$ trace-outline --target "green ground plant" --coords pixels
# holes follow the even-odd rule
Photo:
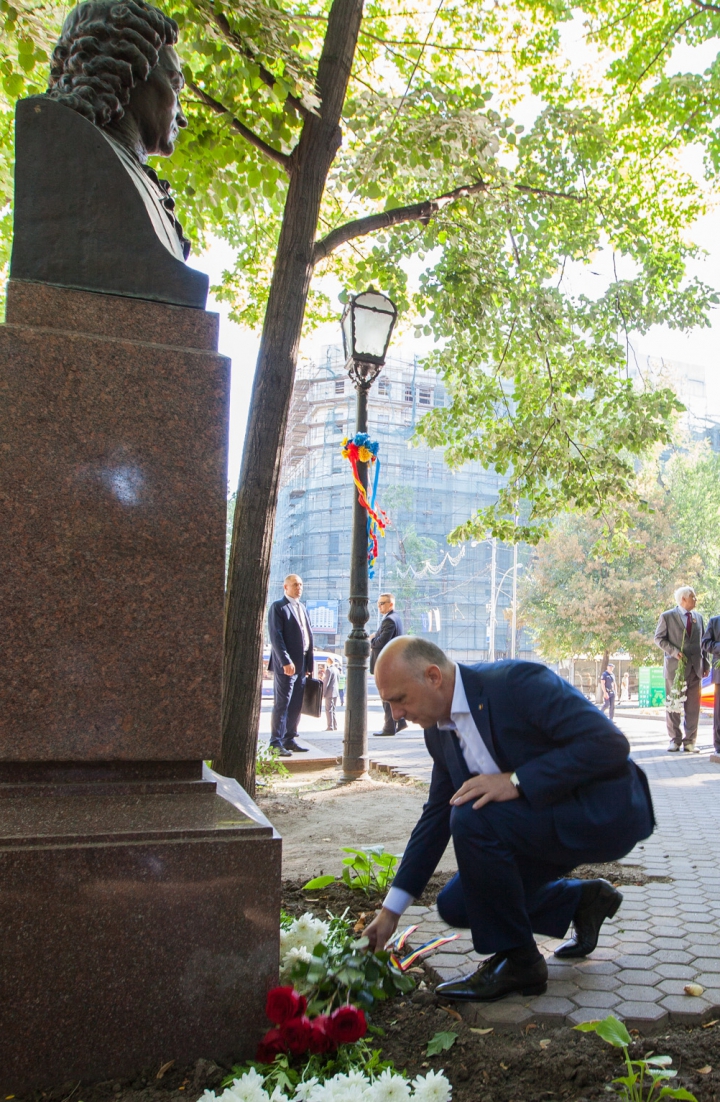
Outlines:
[[[303,890],[320,890],[339,880],[345,883],[350,889],[362,891],[368,896],[385,891],[392,884],[400,857],[387,852],[382,844],[368,847],[342,847],[342,851],[350,856],[343,859],[343,870],[341,876],[325,875],[314,878],[303,885]]]
[[[684,1088],[672,1087],[668,1086],[668,1081],[676,1077],[677,1073],[671,1066],[672,1060],[668,1055],[651,1056],[638,1060],[630,1059],[629,1050],[632,1040],[624,1024],[611,1015],[602,1020],[582,1023],[574,1027],[581,1032],[594,1032],[608,1043],[622,1050],[626,1066],[626,1075],[618,1077],[612,1081],[612,1089],[625,1102],[656,1102],[661,1098],[671,1098],[693,1102],[697,1102],[695,1096]]]

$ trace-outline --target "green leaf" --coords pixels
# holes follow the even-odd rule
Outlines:
[[[329,874],[313,878],[302,886],[302,890],[319,890],[324,888],[335,882],[335,877]]]
[[[630,1045],[631,1039],[624,1025],[611,1015],[601,1020],[594,1020],[578,1024],[574,1028],[581,1032],[594,1032],[609,1043],[617,1047],[626,1047]]]
[[[430,1040],[427,1045],[426,1052],[426,1056],[432,1056],[448,1050],[456,1043],[458,1033],[450,1031],[439,1031]]]

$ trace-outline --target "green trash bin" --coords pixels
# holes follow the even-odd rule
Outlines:
[[[639,667],[639,707],[659,707],[664,705],[666,701],[666,690],[663,667]]]

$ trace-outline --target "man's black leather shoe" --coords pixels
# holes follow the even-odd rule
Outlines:
[[[292,755],[291,751],[286,749],[281,746],[272,746],[271,749],[273,749],[279,757],[291,757]]]
[[[372,737],[394,737],[395,732],[391,731],[384,731],[379,732],[374,732]]]
[[[294,739],[284,744],[284,749],[294,752],[309,752],[309,748],[302,747]]]
[[[546,990],[548,973],[546,961],[541,955],[533,964],[516,964],[506,955],[499,953],[486,960],[474,974],[465,978],[441,983],[436,989],[436,995],[449,999],[471,1001],[494,1001],[515,993],[529,996],[542,994]]]
[[[601,927],[605,919],[614,916],[622,903],[623,897],[606,879],[594,879],[583,884],[580,903],[573,918],[574,935],[572,939],[560,946],[553,952],[557,958],[568,959],[587,956],[596,948]]]

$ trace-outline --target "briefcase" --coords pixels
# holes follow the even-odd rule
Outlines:
[[[308,675],[305,681],[304,692],[302,707],[302,713],[317,718],[321,717],[322,712],[323,688],[323,681]]]

